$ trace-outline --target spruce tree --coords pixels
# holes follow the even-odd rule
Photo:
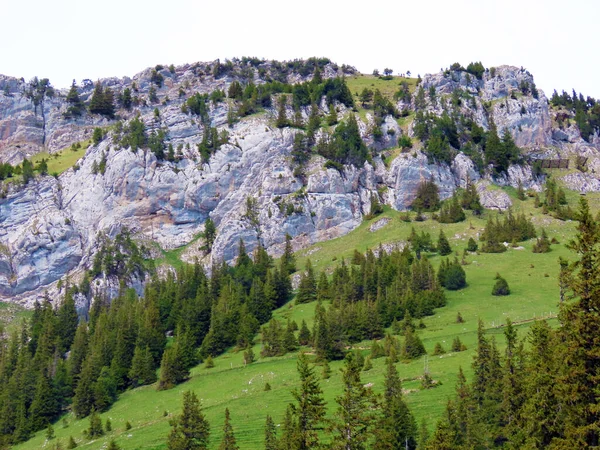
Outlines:
[[[450,244],[443,231],[444,230],[440,230],[440,233],[438,238],[437,247],[438,253],[442,256],[446,256],[452,253],[452,250]]]
[[[569,242],[567,247],[578,255],[579,259],[569,264],[567,269],[569,286],[576,299],[573,303],[562,303],[559,318],[562,325],[558,332],[561,342],[561,369],[556,382],[561,403],[565,409],[564,420],[564,438],[560,441],[563,448],[592,447],[600,445],[600,432],[598,428],[600,421],[600,402],[598,394],[598,380],[600,380],[600,360],[597,355],[600,344],[600,324],[598,320],[598,311],[600,311],[600,226],[591,214],[587,200],[581,197],[577,217],[578,221],[576,237]]]
[[[67,109],[64,114],[64,117],[67,118],[77,117],[82,115],[85,109],[84,103],[80,98],[78,92],[78,88],[74,79],[66,98],[66,101],[68,105]]]
[[[228,407],[225,410],[225,420],[223,430],[223,437],[221,442],[219,446],[219,450],[238,450],[239,448],[237,445],[233,430],[231,423],[230,413]]]
[[[265,430],[265,450],[279,450],[277,439],[277,434],[276,427],[270,415],[267,415],[266,419]]]
[[[90,439],[93,439],[104,435],[104,431],[101,419],[99,415],[94,408],[92,409],[89,418],[89,425],[85,432],[86,436]]]
[[[303,318],[302,322],[298,336],[298,342],[299,344],[305,346],[310,344],[311,338],[310,330],[309,330],[305,320]]]
[[[292,412],[298,427],[296,435],[298,449],[305,450],[318,447],[319,443],[318,431],[322,428],[322,424],[324,420],[326,404],[323,398],[323,393],[313,368],[309,366],[307,357],[303,352],[298,356],[297,369],[300,376],[300,388],[292,391],[296,403],[292,404]]]
[[[339,405],[329,430],[335,435],[331,448],[335,449],[354,450],[366,449],[369,440],[373,425],[376,419],[374,412],[377,405],[376,399],[370,388],[366,388],[361,381],[360,376],[361,366],[358,365],[353,353],[349,352],[342,370],[342,376],[344,391],[341,396],[336,397],[336,401]]]
[[[157,379],[156,372],[153,359],[148,346],[142,349],[136,344],[130,370],[128,375],[132,386],[135,387],[154,383]]]
[[[315,276],[310,259],[307,259],[306,266],[306,272],[302,274],[298,288],[298,292],[296,296],[296,303],[298,304],[311,302],[316,300],[317,296],[317,288]]]
[[[186,391],[183,395],[183,407],[181,415],[170,422],[172,428],[168,437],[167,446],[168,450],[203,450],[208,448],[210,432],[210,426],[201,410],[201,406],[196,394],[191,391]]]
[[[417,428],[415,420],[408,408],[402,397],[402,391],[400,379],[395,366],[389,358],[386,362],[386,368],[384,394],[384,401],[382,411],[376,427],[376,439],[374,449],[409,449],[414,450],[416,447]]]

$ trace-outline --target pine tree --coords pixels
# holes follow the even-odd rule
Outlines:
[[[452,248],[451,250],[450,244],[443,231],[444,230],[440,230],[440,233],[438,238],[437,247],[438,253],[442,256],[446,256],[452,253]]]
[[[332,102],[329,106],[329,114],[327,117],[326,122],[327,120],[327,125],[332,126],[336,124],[337,124],[338,120],[337,112],[335,107],[333,103]]]
[[[415,420],[408,408],[402,397],[402,393],[401,382],[395,366],[389,358],[386,362],[385,384],[384,393],[384,401],[382,411],[376,427],[376,439],[374,449],[378,450],[391,449],[409,449],[414,450],[416,447],[417,428]]]
[[[107,448],[107,450],[121,450],[121,448],[116,442],[114,439],[111,439]]]
[[[77,448],[77,443],[72,436],[69,436],[69,440],[67,445],[67,449],[71,450]]]
[[[298,427],[296,435],[297,439],[297,444],[296,448],[303,450],[314,448],[319,446],[318,431],[322,428],[322,424],[324,420],[326,404],[323,398],[323,393],[313,369],[309,365],[307,357],[303,352],[298,356],[297,369],[300,376],[300,388],[291,392],[296,402],[292,407],[292,412]]]
[[[562,303],[559,318],[562,326],[559,330],[560,339],[563,343],[561,350],[561,369],[556,382],[558,388],[560,401],[565,409],[564,420],[564,439],[560,441],[564,448],[574,448],[593,447],[600,445],[600,432],[598,428],[600,421],[600,402],[598,394],[598,380],[600,380],[600,360],[597,355],[600,344],[600,324],[598,320],[598,313],[600,306],[600,227],[590,212],[586,198],[581,198],[577,217],[578,221],[576,237],[568,243],[567,247],[578,255],[579,259],[569,264],[567,269],[569,286],[576,298],[575,303]]]
[[[210,426],[203,414],[201,410],[201,406],[196,394],[191,391],[185,391],[183,397],[183,407],[181,415],[170,422],[172,428],[167,441],[167,448],[170,450],[202,450],[208,448],[210,432]]]
[[[71,86],[66,98],[66,101],[68,105],[67,109],[63,115],[67,118],[77,117],[82,115],[85,109],[84,103],[80,98],[78,92],[78,88],[74,79]]]
[[[309,330],[305,320],[303,318],[302,322],[298,336],[298,342],[299,344],[305,346],[310,344],[311,338],[310,330]]]
[[[265,430],[265,450],[279,450],[277,439],[276,427],[270,415],[267,415],[266,419]]]
[[[307,259],[306,266],[306,272],[302,274],[299,284],[298,288],[298,292],[296,296],[296,303],[298,304],[311,302],[316,300],[317,296],[317,288],[315,276],[310,259]]]
[[[94,406],[97,411],[102,412],[106,411],[114,402],[117,396],[117,385],[108,367],[104,366],[101,370],[99,377],[93,385]]]
[[[295,261],[295,257],[293,253],[291,237],[287,232],[285,238],[285,243],[284,252],[281,258],[281,266],[285,271],[286,276],[291,274],[296,271]]]
[[[353,353],[349,352],[346,358],[342,374],[344,393],[335,399],[339,406],[329,430],[335,434],[331,449],[360,450],[367,448],[367,444],[373,424],[376,419],[374,413],[377,403],[374,395],[370,388],[366,388],[362,383],[360,377],[361,366],[358,365]]]
[[[225,421],[223,431],[223,437],[220,445],[218,450],[238,450],[239,448],[236,443],[236,441],[231,423],[230,413],[228,407],[225,410]]]
[[[497,296],[505,296],[510,294],[510,289],[506,280],[502,277],[498,276],[495,284],[492,291],[492,295]]]
[[[286,115],[287,99],[286,95],[282,94],[278,99],[277,106],[277,115],[276,124],[277,128],[283,128],[289,126],[289,122]]]
[[[205,226],[203,235],[205,243],[203,247],[206,252],[209,253],[212,251],[212,247],[216,237],[217,231],[216,227],[214,223],[210,217],[208,217],[205,222]]]
[[[128,376],[133,387],[154,383],[157,379],[156,372],[153,359],[148,346],[142,349],[136,344],[130,370]]]
[[[94,408],[92,409],[89,418],[89,425],[85,432],[86,436],[90,439],[93,439],[104,435],[104,432],[101,419],[99,415]]]

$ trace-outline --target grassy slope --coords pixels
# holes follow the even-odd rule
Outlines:
[[[503,345],[501,324],[509,317],[514,321],[524,321],[518,327],[520,338],[525,335],[531,319],[556,313],[558,300],[557,272],[559,256],[573,257],[563,244],[575,233],[575,223],[556,221],[534,209],[532,199],[525,202],[515,201],[515,209],[533,215],[536,226],[545,226],[550,236],[560,241],[549,254],[532,254],[533,241],[523,243],[524,250],[512,249],[500,255],[473,255],[466,258],[470,264],[465,267],[469,286],[459,292],[448,292],[448,305],[424,320],[427,328],[419,332],[427,350],[431,353],[436,342],[441,342],[447,350],[456,335],[469,347],[465,352],[426,357],[398,366],[407,393],[406,398],[418,421],[426,417],[431,428],[443,412],[447,399],[453,396],[456,376],[461,365],[469,378],[476,339],[477,318],[482,319],[489,334],[495,335],[501,350]],[[180,411],[182,391],[193,389],[202,400],[205,412],[212,426],[211,448],[217,448],[220,440],[225,407],[229,407],[238,443],[242,449],[262,449],[264,417],[269,414],[280,424],[286,404],[291,400],[290,390],[296,386],[295,355],[262,359],[244,368],[241,353],[230,352],[215,359],[216,368],[207,370],[200,366],[194,369],[190,380],[170,391],[157,392],[151,387],[144,387],[124,393],[111,409],[102,415],[103,419],[111,418],[114,430],[103,438],[90,442],[83,439],[82,432],[88,425],[87,419],[76,421],[71,414],[64,416],[69,426],[64,429],[59,422],[55,427],[56,435],[65,444],[70,434],[80,443],[78,448],[101,449],[113,436],[123,449],[164,449],[169,428],[168,419]],[[336,264],[343,258],[349,259],[355,247],[362,251],[384,242],[405,240],[412,226],[428,229],[436,240],[440,225],[431,221],[407,224],[399,220],[399,213],[388,209],[381,217],[389,217],[392,221],[376,233],[368,232],[369,225],[379,218],[366,222],[346,236],[314,246],[298,254],[298,266],[303,266],[307,252],[319,270]],[[466,222],[442,226],[455,249],[462,251],[469,236],[474,235],[483,228],[487,217],[479,218],[469,217]],[[335,396],[341,392],[340,362],[333,362],[331,379],[322,383],[331,414],[336,409]],[[311,325],[315,304],[294,306],[286,305],[275,314],[282,319],[306,320]],[[501,273],[509,282],[512,292],[509,297],[497,298],[490,295],[495,272]],[[382,390],[384,359],[376,359],[372,370],[363,374],[363,382],[373,382],[375,390]],[[422,391],[416,378],[422,374],[426,363],[434,379],[443,382],[438,388]],[[44,432],[39,432],[32,440],[14,448],[21,449],[37,449],[46,447]],[[592,207],[598,211],[600,195],[588,195]],[[454,322],[459,310],[466,321],[462,325]],[[128,419],[134,427],[125,432],[124,424]],[[264,393],[264,383],[268,381],[273,389]],[[432,256],[433,265],[439,264],[440,257]],[[257,356],[260,351],[260,341],[253,350]],[[569,193],[573,205],[578,194]],[[359,347],[368,348],[371,343],[365,342]],[[508,189],[509,194],[514,195],[514,190]]]

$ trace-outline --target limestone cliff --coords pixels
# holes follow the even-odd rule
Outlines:
[[[180,150],[177,163],[159,159],[149,150],[123,148],[112,139],[109,119],[87,114],[77,119],[64,119],[65,91],[45,100],[44,119],[22,92],[25,81],[0,76],[0,160],[15,163],[42,150],[53,152],[89,138],[94,127],[104,127],[109,133],[98,145],[91,145],[77,165],[57,177],[39,176],[25,186],[8,183],[0,200],[0,299],[29,302],[47,291],[50,298],[56,298],[58,281],[69,276],[74,280],[90,268],[102,233],[113,236],[126,227],[157,256],[163,251],[186,246],[181,257],[192,262],[197,257],[204,263],[234,260],[240,238],[250,252],[260,241],[274,256],[282,251],[286,233],[292,236],[295,249],[345,234],[357,227],[369,211],[372,196],[400,211],[409,208],[421,180],[433,178],[445,199],[469,180],[477,182],[486,207],[506,209],[511,201],[502,191],[485,189],[490,182],[516,186],[520,182],[528,188],[539,189],[541,180],[534,178],[530,166],[512,166],[503,177],[494,179],[480,173],[468,157],[459,152],[451,165],[430,164],[418,147],[384,162],[385,149],[393,148],[403,131],[391,116],[383,121],[384,138],[376,142],[370,137],[370,119],[360,125],[364,140],[374,148],[372,162],[359,167],[348,165],[341,170],[325,167],[326,159],[315,154],[306,166],[304,176],[297,176],[290,160],[296,128],[275,128],[276,106],[228,126],[226,103],[212,105],[209,114],[212,127],[229,132],[228,143],[223,145],[204,163],[196,146],[203,140],[204,125],[181,109],[186,99],[195,92],[206,93],[226,88],[248,70],[257,84],[280,76],[293,83],[310,79],[311,74],[267,62],[257,66],[236,63],[232,72],[220,73],[216,62],[170,68],[148,69],[132,78],[102,80],[117,93],[131,87],[139,105],[131,110],[119,109],[119,118],[125,123],[139,113],[148,130],[166,129],[168,142]],[[441,115],[443,102],[458,88],[470,92],[475,101],[462,103],[461,112],[487,130],[492,119],[500,130],[508,129],[525,152],[538,155],[588,154],[592,168],[598,164],[598,138],[591,144],[582,140],[575,126],[559,130],[544,94],[511,96],[523,80],[533,82],[532,75],[521,69],[502,65],[479,80],[464,73],[427,75],[421,83],[425,90],[435,90],[440,101],[427,100],[426,110]],[[218,227],[217,236],[209,256],[200,250],[197,240],[209,215]],[[600,183],[591,172],[570,174],[564,182],[578,188],[599,189]],[[119,287],[111,280],[101,279],[92,284],[92,289],[113,295]],[[351,68],[328,63],[322,72],[325,78],[352,72]],[[163,85],[155,90],[159,101],[150,101],[152,79],[159,72]],[[86,101],[92,93],[89,84],[79,94]],[[398,108],[414,109],[414,94],[411,103],[398,102]],[[323,115],[329,114],[325,101],[319,106]],[[99,172],[96,165],[104,159],[106,170]],[[311,112],[304,106],[300,111],[305,120]],[[337,105],[340,116],[350,112],[341,105]],[[142,279],[129,280],[141,289]]]

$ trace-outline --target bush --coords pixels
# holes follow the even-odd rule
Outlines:
[[[475,240],[471,237],[468,242],[467,245],[466,250],[470,252],[476,252],[478,249],[478,245]]]
[[[497,296],[505,296],[510,294],[510,290],[507,281],[503,278],[501,276],[497,276],[497,280],[494,286],[492,291],[492,295]]]
[[[461,341],[459,337],[456,337],[453,341],[451,349],[454,352],[458,352],[465,351],[467,348]]]
[[[430,212],[438,210],[440,206],[439,193],[438,187],[432,179],[426,180],[420,183],[418,187],[415,200],[412,202],[411,207],[413,210]]]

